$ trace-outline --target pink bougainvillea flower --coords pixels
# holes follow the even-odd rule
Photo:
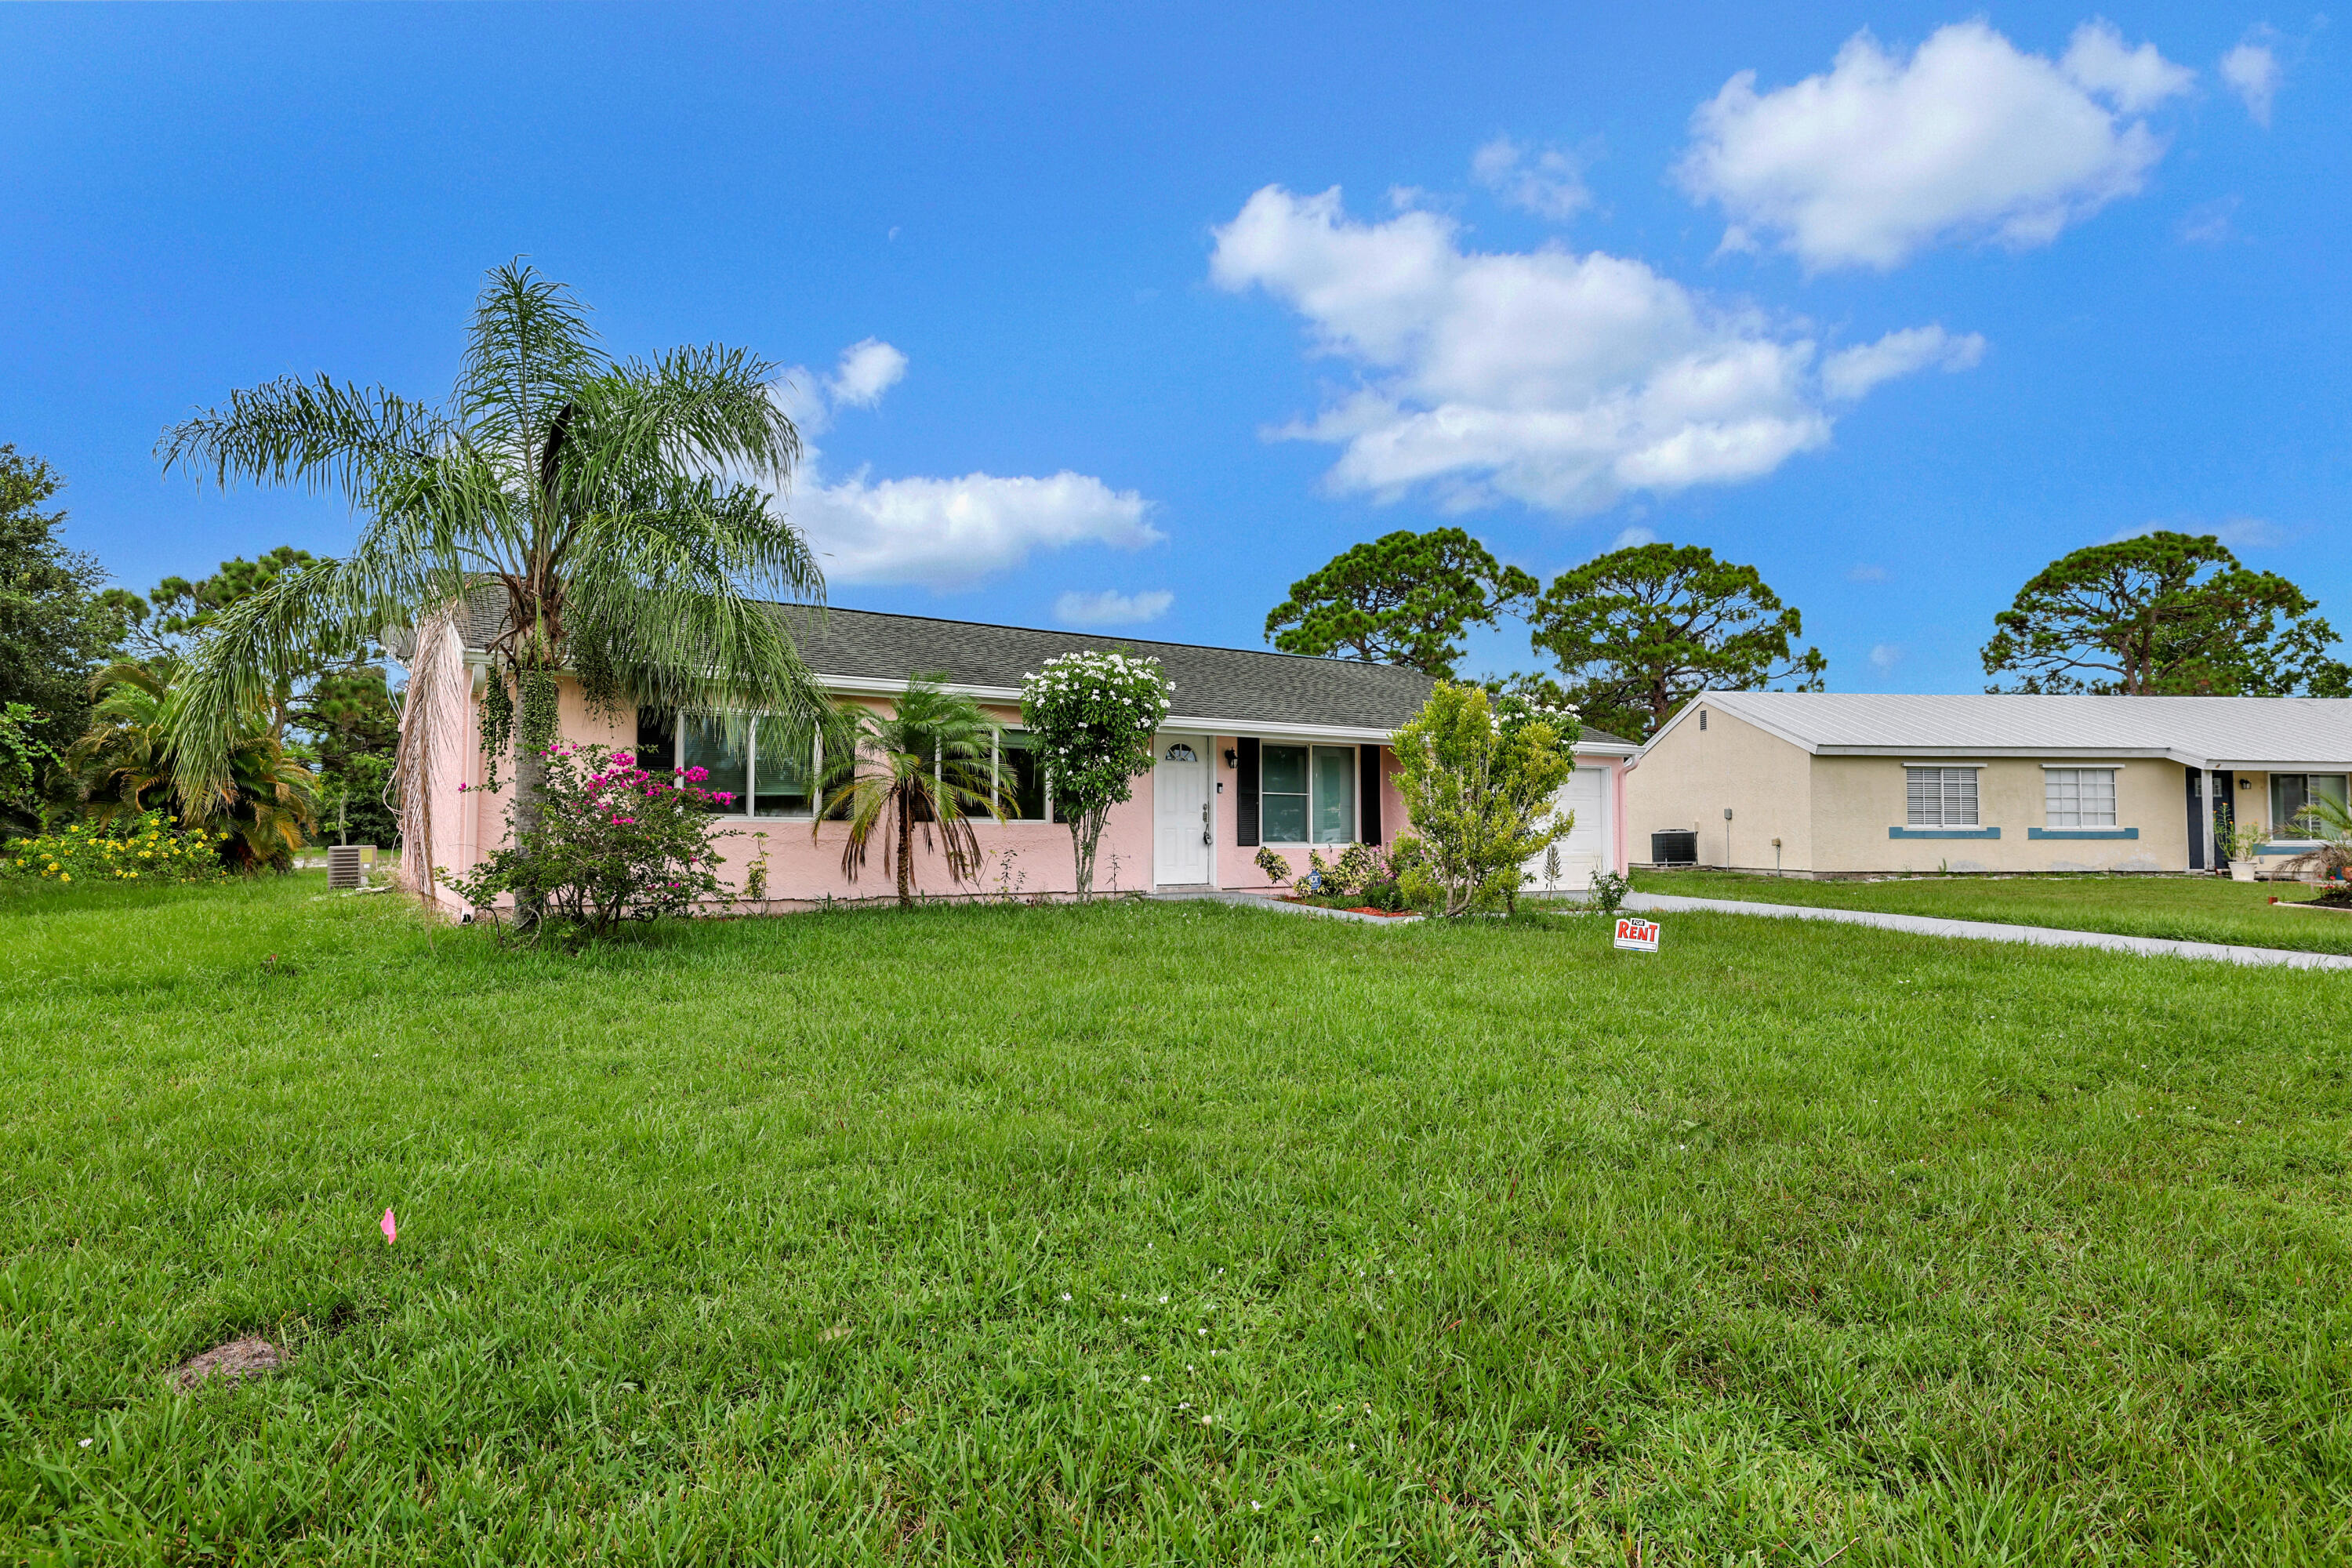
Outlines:
[[[465,793],[469,787],[465,782],[460,782],[457,786],[458,793]]]
[[[388,1247],[396,1241],[397,1228],[394,1209],[388,1206],[382,1216],[379,1226]]]

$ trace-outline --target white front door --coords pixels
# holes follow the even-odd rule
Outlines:
[[[1198,886],[1211,882],[1213,826],[1210,787],[1209,742],[1205,737],[1159,736],[1153,778],[1155,836],[1153,877],[1160,886]]]
[[[1539,854],[1526,863],[1526,887],[1531,891],[1580,894],[1589,889],[1593,872],[1609,868],[1610,826],[1607,816],[1609,772],[1604,768],[1577,767],[1556,796],[1558,808],[1574,813],[1572,831],[1556,845],[1559,870],[1556,876],[1549,873],[1549,855]]]

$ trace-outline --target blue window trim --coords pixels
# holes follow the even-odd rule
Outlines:
[[[2256,847],[2255,852],[2256,856],[2268,856],[2289,857],[2304,855],[2317,847],[2320,841],[2314,840],[2284,845],[2265,843]]]
[[[2137,827],[2105,828],[2059,828],[2028,827],[2028,839],[2088,839],[2137,840],[2140,835]]]
[[[1888,829],[1890,839],[2000,839],[2001,830],[1997,826],[1948,828],[1945,827],[1923,827],[1892,826]]]

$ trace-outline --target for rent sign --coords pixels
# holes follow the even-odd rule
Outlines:
[[[1616,922],[1614,945],[1619,949],[1654,952],[1658,952],[1661,928],[1658,923],[1635,917],[1622,917]]]

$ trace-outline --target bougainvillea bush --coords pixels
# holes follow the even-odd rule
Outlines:
[[[180,828],[173,818],[158,810],[134,816],[87,821],[42,835],[15,839],[0,854],[12,872],[28,878],[67,886],[141,885],[214,879],[226,874],[220,851],[227,833]]]
[[[697,766],[671,775],[640,768],[633,752],[560,742],[542,749],[547,778],[539,826],[519,831],[509,806],[509,842],[467,874],[444,879],[477,908],[491,908],[502,895],[593,935],[605,934],[624,921],[689,915],[698,902],[721,893],[710,808],[732,804],[732,794],[703,789],[708,772]]]
[[[1084,897],[1091,892],[1097,848],[1109,809],[1131,798],[1133,780],[1154,766],[1154,735],[1168,713],[1174,688],[1160,672],[1158,659],[1091,650],[1056,657],[1024,678],[1023,722],[1033,734],[1048,779],[1056,816],[1072,828],[1077,892]]]

